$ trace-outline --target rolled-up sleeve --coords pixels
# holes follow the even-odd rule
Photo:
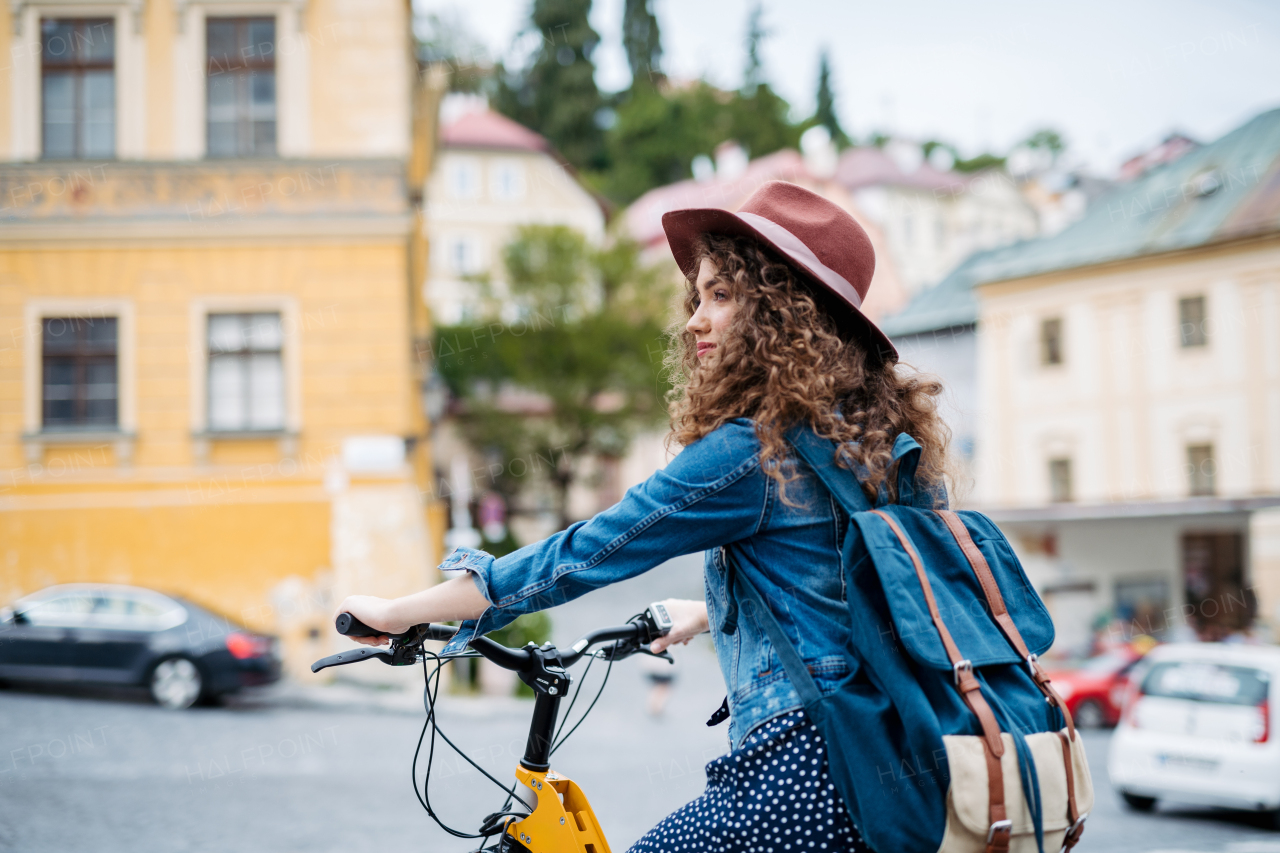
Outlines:
[[[665,468],[627,492],[618,504],[586,521],[579,522],[546,539],[499,558],[471,549],[457,549],[440,565],[441,571],[469,571],[489,605],[479,619],[465,622],[443,653],[459,653],[472,638],[504,626],[522,614],[539,611],[576,599],[591,590],[634,577],[674,557],[700,551],[743,539],[757,532],[765,515],[769,490],[758,461],[758,444],[751,423],[735,420],[687,447]]]

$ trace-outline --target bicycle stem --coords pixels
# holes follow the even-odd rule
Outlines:
[[[530,770],[544,772],[550,768],[549,761],[561,698],[544,693],[537,693],[535,700],[535,704],[524,755],[521,759],[521,765]]]
[[[529,656],[528,664],[518,673],[518,677],[535,691],[535,704],[524,755],[521,761],[522,766],[534,771],[545,771],[549,769],[549,758],[553,743],[560,702],[567,693],[571,682],[570,677],[563,667],[561,653],[551,646],[540,648],[529,645],[525,650]]]

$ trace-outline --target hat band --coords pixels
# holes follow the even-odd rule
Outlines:
[[[803,242],[788,230],[774,222],[756,214],[740,211],[736,215],[745,221],[773,243],[778,248],[794,260],[803,265],[824,283],[856,308],[861,308],[862,298],[850,282],[838,273],[823,264]]]

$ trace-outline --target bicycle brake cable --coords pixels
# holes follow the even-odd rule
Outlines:
[[[425,653],[423,659],[424,681],[424,698],[428,713],[419,737],[411,767],[411,776],[416,797],[424,809],[438,826],[452,836],[460,838],[480,838],[486,841],[493,835],[463,832],[444,823],[430,804],[429,783],[434,759],[435,737],[437,733],[459,756],[488,779],[509,795],[497,815],[501,815],[514,799],[523,804],[523,800],[518,797],[513,788],[508,788],[481,767],[454,744],[439,727],[435,708],[440,682],[440,671],[445,663],[434,653]],[[422,792],[418,792],[416,769],[417,762],[428,726],[432,729]],[[427,672],[427,656],[437,661],[435,669]],[[431,682],[435,679],[434,690]]]
[[[558,749],[578,728],[592,711],[602,694],[609,678],[615,658],[612,652],[608,659],[606,671],[595,697],[576,723],[564,736],[555,740],[548,754],[553,755]],[[619,644],[615,640],[614,649]],[[583,686],[580,682],[579,689]]]

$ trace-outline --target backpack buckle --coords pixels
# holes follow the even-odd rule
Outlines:
[[[1076,821],[1072,823],[1065,833],[1063,850],[1068,850],[1078,842],[1084,828],[1085,821],[1089,817],[1089,813],[1087,812],[1078,817]]]
[[[968,658],[955,663],[953,666],[953,675],[954,683],[959,686],[964,673],[972,675],[973,669],[972,663]]]
[[[1037,667],[1038,657],[1035,653],[1030,653],[1026,659],[1026,663],[1028,667],[1029,673],[1034,680],[1037,673]]]
[[[1006,835],[1011,835],[1011,830],[1012,824],[1010,819],[1006,819],[994,822],[990,826],[987,835],[986,841],[989,846],[992,842],[997,831]]]

